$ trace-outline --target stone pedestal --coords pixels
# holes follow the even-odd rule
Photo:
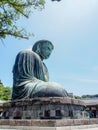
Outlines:
[[[38,120],[32,119],[34,120],[30,119],[32,120],[25,119],[19,120],[21,119],[15,120],[17,119],[12,120],[14,119],[1,119],[0,122],[0,129],[4,130],[5,129],[9,130],[8,129],[12,130],[10,129],[17,130],[78,130],[82,129],[81,130],[89,128],[87,129],[89,130],[91,128],[95,128],[93,127],[97,128],[96,130],[98,130],[98,124],[98,119],[70,119],[54,120],[43,120],[39,119],[41,120],[36,119]]]
[[[48,98],[37,98],[17,100],[7,103],[4,104],[3,109],[3,119],[72,119],[87,118],[87,113],[83,110],[85,110],[85,105],[83,101],[77,100],[73,98],[65,97],[59,98],[61,97],[50,97]]]

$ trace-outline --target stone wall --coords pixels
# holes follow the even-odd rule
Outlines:
[[[30,128],[30,126],[34,127],[32,126],[37,127],[35,126],[40,127],[57,127],[72,126],[81,126],[85,125],[83,126],[87,125],[89,126],[90,125],[94,125],[94,124],[98,125],[98,119],[69,119],[55,120],[26,120],[28,119],[24,120],[23,119],[21,120],[17,119],[19,120],[14,119],[16,120],[10,119],[1,119],[0,122],[0,128],[3,126],[10,126],[10,127],[12,126],[14,128],[20,126],[29,126]]]

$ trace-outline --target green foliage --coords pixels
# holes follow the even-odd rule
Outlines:
[[[28,18],[31,12],[31,7],[33,7],[33,9],[43,9],[45,2],[44,0],[0,0],[0,38],[4,38],[2,39],[6,38],[7,35],[10,35],[15,37],[24,38],[28,39],[28,37],[30,34],[26,32],[24,28],[17,27],[16,23],[20,18],[22,16],[26,17],[27,18]]]
[[[81,96],[75,96],[75,99],[81,99]]]
[[[98,98],[98,94],[94,95],[82,95],[82,98]]]
[[[98,94],[94,95],[85,95],[79,96],[75,96],[76,99],[80,99],[93,98],[98,98]]]
[[[0,84],[0,99],[6,100],[10,100],[11,98],[11,89],[12,91],[11,87],[4,87],[3,84]]]
[[[90,95],[82,95],[82,98],[92,98],[92,96]]]

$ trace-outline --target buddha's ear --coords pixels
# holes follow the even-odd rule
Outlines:
[[[40,44],[37,45],[36,53],[39,54],[40,54]]]

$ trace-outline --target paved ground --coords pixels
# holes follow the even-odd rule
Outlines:
[[[86,129],[72,129],[75,130],[98,130],[98,128],[88,128]]]
[[[9,127],[5,126],[7,127],[4,126],[0,128],[0,130],[98,130],[98,124],[96,125],[89,125],[77,126],[79,127],[75,126],[71,126],[61,127],[31,127],[33,126],[29,127],[27,126],[23,127],[19,126],[21,127],[18,126],[17,128],[11,127]],[[92,127],[93,127],[93,128],[92,129]]]
[[[75,130],[98,130],[98,128],[89,128],[87,129],[72,129]],[[17,129],[0,129],[1,130],[19,130]]]
[[[86,129],[70,129],[73,130],[98,130],[98,128],[88,128]],[[1,130],[18,130],[16,129],[0,129]],[[22,130],[24,129],[19,129]],[[61,130],[62,130],[62,129],[61,128]]]

